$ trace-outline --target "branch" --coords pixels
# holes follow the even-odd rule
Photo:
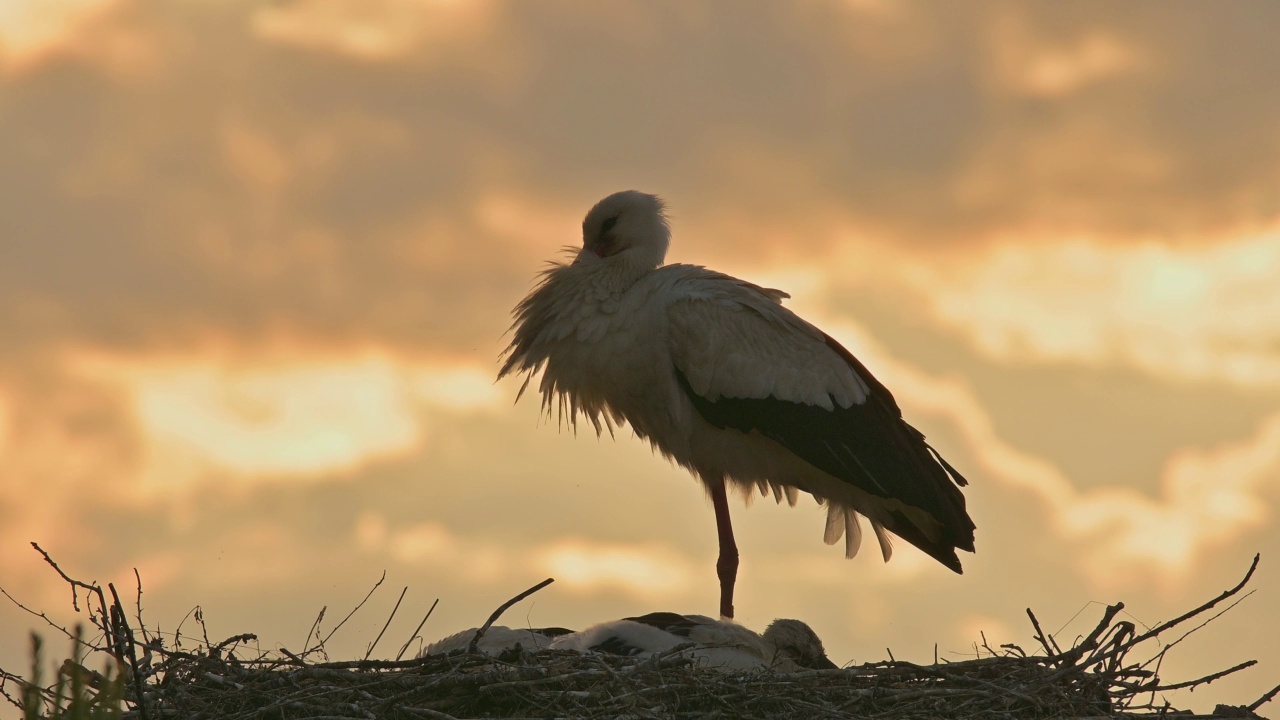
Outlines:
[[[1090,659],[1094,662],[1101,662],[1122,654],[1129,649],[1160,634],[1160,633],[1212,608],[1222,601],[1237,594],[1249,582],[1259,563],[1260,554],[1255,554],[1251,565],[1242,580],[1233,587],[1223,592],[1215,598],[1173,619],[1160,624],[1144,633],[1136,636],[1124,644],[1098,657]],[[1121,603],[1108,608],[1108,621],[1112,614],[1111,609],[1115,607],[1122,607]]]
[[[1165,691],[1189,687],[1192,688],[1202,684],[1208,684],[1215,680],[1225,676],[1247,668],[1257,664],[1257,660],[1249,660],[1228,669],[1211,674],[1195,680],[1182,682],[1169,685],[1159,685],[1149,688],[1141,688],[1139,692],[1145,692],[1149,690],[1152,692]]]
[[[111,635],[108,615],[107,604],[101,588],[96,585],[86,583],[73,579],[66,574],[43,548],[33,541],[30,545],[39,552],[50,566],[67,582],[73,586],[73,609],[79,612],[78,599],[74,588],[79,587],[97,595],[100,605],[101,616],[103,625],[101,629]],[[92,619],[92,611],[89,615]]]
[[[418,636],[418,634],[435,609],[439,602],[439,597],[433,603],[422,620],[398,653],[395,660],[400,661],[406,651],[414,638]]]
[[[327,642],[369,599],[385,580],[386,576],[386,570],[384,569],[380,578],[356,607],[351,610],[346,617],[335,626],[319,643],[322,648]],[[309,651],[304,646],[304,655]]]
[[[1255,711],[1264,704],[1270,701],[1278,694],[1280,694],[1280,684],[1265,694],[1256,701],[1247,707],[1251,711]]]
[[[391,623],[409,587],[405,586],[395,604],[384,626],[368,649],[364,658],[367,661],[372,653],[372,652]]]
[[[478,642],[497,619],[511,606],[554,582],[554,578],[549,578],[543,581],[512,598],[495,610],[481,628],[478,629],[468,645],[467,654],[474,654],[477,650]]]

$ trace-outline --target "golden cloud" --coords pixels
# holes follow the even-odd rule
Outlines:
[[[971,479],[984,478],[1003,487],[1027,492],[1040,501],[1053,529],[1078,549],[1069,560],[1097,588],[1109,590],[1156,582],[1174,586],[1190,579],[1199,559],[1259,526],[1269,513],[1264,493],[1280,475],[1280,413],[1262,422],[1253,436],[1210,451],[1188,448],[1171,457],[1161,474],[1159,495],[1151,497],[1129,487],[1104,487],[1080,490],[1052,463],[1012,446],[998,435],[988,412],[964,380],[927,374],[890,356],[862,330],[846,322],[822,322],[822,326],[863,360],[894,392],[909,418],[924,416],[945,419],[963,441],[979,468],[968,470]],[[976,499],[985,493],[980,482],[967,493]]]
[[[584,593],[607,589],[620,590],[631,594],[650,597],[667,597],[682,594],[688,590],[695,575],[684,556],[669,549],[658,546],[640,546],[609,544],[583,540],[569,539],[545,546],[534,554],[536,564],[574,592]],[[711,576],[709,572],[704,574],[709,583]]]
[[[83,350],[70,355],[63,361],[73,375],[119,389],[150,460],[142,473],[144,486],[182,485],[208,470],[249,478],[316,478],[353,471],[370,463],[418,452],[428,432],[424,412],[437,407],[460,413],[494,407],[499,398],[486,369],[415,362],[382,350],[362,349],[346,355],[304,355],[298,350],[260,355],[124,357]]]
[[[441,44],[452,44],[483,29],[489,20],[490,3],[484,0],[296,0],[259,7],[252,12],[250,26],[255,34],[269,41],[334,52],[365,61],[380,61],[433,51]]]
[[[1280,286],[1273,280],[1280,275],[1280,229],[1225,238],[1211,245],[1179,246],[1153,240],[1123,245],[1086,239],[1030,244],[1016,241],[999,242],[963,257],[899,257],[889,261],[901,266],[906,291],[931,312],[934,323],[959,333],[977,349],[1000,362],[1067,362],[1094,365],[1124,365],[1176,381],[1223,382],[1249,387],[1280,387],[1280,356],[1275,349],[1280,337]]]

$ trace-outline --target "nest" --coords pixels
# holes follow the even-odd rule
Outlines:
[[[511,599],[490,616],[467,652],[395,661],[318,662],[309,658],[323,656],[323,640],[301,653],[252,651],[253,635],[241,635],[213,644],[206,637],[193,652],[165,647],[158,639],[136,638],[113,586],[108,586],[112,600],[97,586],[62,577],[89,595],[93,623],[102,633],[99,643],[79,642],[87,652],[107,656],[118,672],[101,674],[86,669],[78,651],[59,674],[79,684],[97,705],[114,702],[129,719],[324,720],[506,718],[888,718],[1190,718],[1259,717],[1256,711],[1280,692],[1279,686],[1247,706],[1219,705],[1210,716],[1179,712],[1158,699],[1161,692],[1204,684],[1253,665],[1253,660],[1192,681],[1166,683],[1159,678],[1160,663],[1171,648],[1243,599],[1204,619],[1170,643],[1162,644],[1157,637],[1204,615],[1245,588],[1258,563],[1257,558],[1240,584],[1181,616],[1140,633],[1132,622],[1117,619],[1124,604],[1108,606],[1093,631],[1066,650],[1027,611],[1039,647],[1029,652],[1015,645],[980,646],[985,656],[970,660],[922,665],[893,660],[840,669],[783,674],[730,674],[700,666],[678,649],[644,658],[514,648],[495,658],[474,652],[475,644],[506,608],[550,582],[545,582]],[[62,693],[0,670],[0,691],[33,718],[32,704],[49,707]]]

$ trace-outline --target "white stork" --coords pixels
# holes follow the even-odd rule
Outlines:
[[[588,418],[598,433],[625,422],[658,451],[698,476],[712,497],[719,537],[720,613],[731,619],[738,558],[726,496],[727,481],[749,494],[754,486],[794,503],[798,491],[808,492],[828,509],[824,540],[830,545],[845,537],[846,557],[854,557],[861,542],[860,514],[869,518],[886,562],[891,555],[890,531],[958,573],[962,570],[955,550],[974,551],[974,526],[957,485],[968,484],[902,417],[894,398],[846,348],[780,304],[788,295],[694,265],[663,265],[671,236],[662,201],[653,195],[628,190],[608,196],[592,208],[583,222],[583,245],[570,264],[552,263],[532,292],[514,309],[514,334],[498,377],[524,373],[521,395],[537,372],[545,411],[558,404],[561,419],[575,425],[579,412]]]
[[[834,669],[838,667],[826,656],[822,642],[807,624],[795,619],[776,619],[760,635],[731,621],[722,621],[699,615],[684,615],[668,612],[657,612],[642,616],[598,624],[582,631],[558,636],[551,641],[549,649],[597,652],[625,656],[653,655],[688,645],[685,653],[705,667],[727,671],[746,671],[769,670],[780,672],[794,672],[806,669]]]

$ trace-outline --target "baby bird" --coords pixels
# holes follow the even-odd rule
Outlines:
[[[556,637],[571,634],[571,630],[556,627],[535,629],[513,628],[502,626],[491,626],[480,639],[476,649],[481,653],[497,657],[519,646],[532,652],[548,648]],[[478,628],[472,628],[449,636],[427,646],[418,657],[444,655],[454,651],[467,649]]]
[[[598,624],[582,631],[560,635],[551,640],[550,649],[632,656],[659,654],[686,644],[690,646],[684,652],[705,667],[730,672],[753,671],[796,672],[807,669],[833,669],[838,668],[826,655],[820,639],[807,624],[795,619],[777,619],[761,635],[731,621],[717,620],[702,615],[684,615],[668,612],[654,612],[646,615]]]

